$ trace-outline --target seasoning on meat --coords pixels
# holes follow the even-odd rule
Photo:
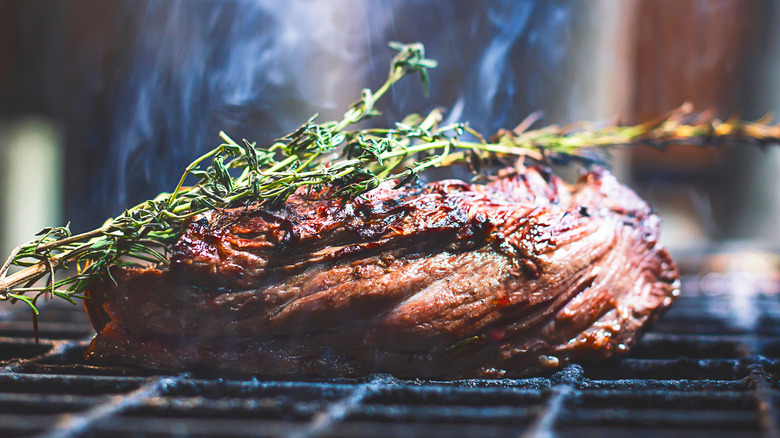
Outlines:
[[[174,248],[169,269],[113,268],[111,277],[90,289],[85,305],[98,332],[87,354],[95,359],[114,355],[129,363],[169,370],[204,368],[273,376],[358,376],[382,371],[401,377],[452,378],[522,376],[556,368],[572,361],[600,360],[626,351],[635,343],[642,329],[673,301],[679,290],[676,268],[667,251],[657,243],[659,219],[639,197],[604,170],[590,171],[571,187],[545,169],[518,165],[484,186],[449,180],[396,189],[389,182],[347,203],[323,192],[298,191],[279,207],[248,207],[208,212],[192,220]]]

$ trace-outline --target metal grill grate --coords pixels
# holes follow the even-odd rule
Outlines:
[[[17,305],[13,312],[0,313],[0,436],[262,436],[414,436],[425,437],[496,436],[685,436],[706,432],[710,437],[777,436],[778,376],[780,372],[780,300],[777,295],[711,296],[696,293],[690,282],[688,290],[627,357],[604,364],[572,365],[550,376],[515,380],[403,381],[381,374],[370,378],[320,381],[263,381],[255,379],[210,379],[187,375],[161,375],[122,366],[96,367],[82,360],[91,330],[80,308],[50,303],[40,324],[41,344],[34,343],[28,312]]]

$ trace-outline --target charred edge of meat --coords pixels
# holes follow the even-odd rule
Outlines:
[[[517,166],[485,186],[449,180],[393,191],[388,184],[345,204],[315,195],[296,195],[274,210],[250,207],[206,215],[192,222],[175,248],[170,270],[116,269],[113,274],[119,285],[106,281],[90,290],[86,308],[98,332],[87,355],[94,358],[116,355],[126,361],[148,367],[174,370],[201,367],[267,375],[352,376],[385,371],[399,376],[443,378],[520,376],[557,367],[571,361],[596,360],[623,353],[635,343],[640,333],[678,294],[677,270],[665,249],[657,245],[658,219],[641,199],[604,170],[587,173],[576,186],[569,186],[545,170]]]

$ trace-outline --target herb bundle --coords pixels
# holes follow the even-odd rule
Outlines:
[[[543,161],[572,158],[587,161],[592,158],[592,149],[642,143],[660,146],[676,142],[709,144],[722,141],[743,141],[764,144],[775,142],[780,138],[780,127],[736,121],[719,122],[704,114],[696,114],[685,106],[661,119],[637,126],[598,126],[588,123],[528,130],[535,120],[532,116],[512,131],[501,131],[489,141],[464,122],[440,127],[441,112],[436,109],[426,116],[410,115],[390,128],[349,129],[355,124],[378,114],[376,104],[393,85],[408,74],[418,73],[427,95],[428,69],[436,66],[436,61],[426,58],[422,44],[390,43],[396,51],[386,82],[376,91],[363,90],[361,98],[349,107],[341,120],[318,123],[315,116],[294,131],[264,148],[248,141],[236,142],[222,131],[220,145],[197,159],[187,167],[175,189],[128,209],[96,230],[73,236],[68,227],[46,228],[34,240],[16,248],[0,269],[0,300],[24,301],[37,314],[36,301],[47,293],[74,303],[95,280],[110,275],[109,267],[148,264],[167,264],[168,249],[180,236],[187,220],[206,211],[256,203],[272,207],[281,203],[301,187],[327,188],[332,196],[347,200],[357,197],[387,180],[396,179],[399,186],[415,179],[419,173],[427,168],[465,161],[477,170],[483,161],[502,156],[524,156]],[[73,275],[58,279],[56,273],[69,267],[76,269]],[[7,275],[11,265],[23,267],[20,271]],[[196,182],[190,186],[184,186],[188,179]]]

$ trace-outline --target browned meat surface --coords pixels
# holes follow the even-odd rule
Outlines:
[[[91,289],[87,309],[98,332],[87,354],[93,357],[117,356],[127,362],[154,368],[177,370],[201,367],[267,375],[352,376],[384,371],[403,377],[452,378],[486,376],[521,376],[559,366],[571,361],[603,359],[627,350],[636,342],[642,328],[670,304],[678,292],[677,271],[666,250],[657,244],[658,218],[641,199],[604,170],[587,174],[572,187],[542,169],[517,167],[484,186],[451,180],[393,190],[389,184],[345,204],[318,194],[297,193],[278,209],[250,207],[210,213],[193,221],[175,247],[169,269],[114,269],[113,278]]]

